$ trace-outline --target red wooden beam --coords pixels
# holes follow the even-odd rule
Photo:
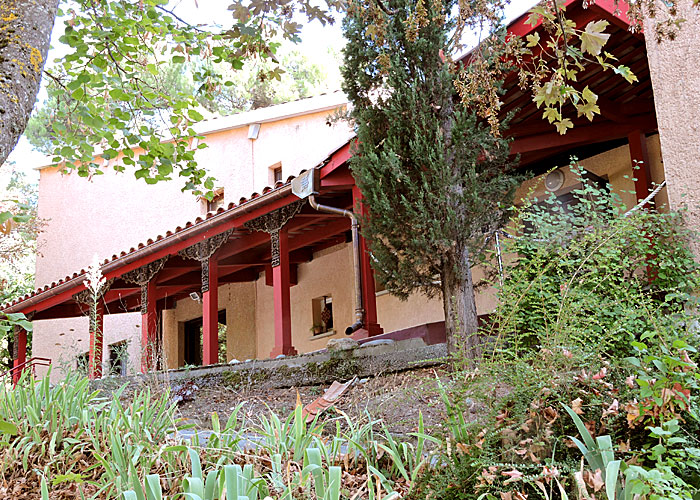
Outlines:
[[[361,269],[361,282],[364,313],[364,321],[363,328],[353,335],[354,339],[364,338],[381,334],[383,330],[378,322],[376,300],[374,272],[371,265],[368,245],[366,240],[361,235],[359,241]],[[353,195],[355,199],[355,213],[360,214],[364,218],[369,215],[368,207],[362,202],[363,198],[362,193],[356,185],[353,189]]]
[[[354,139],[332,154],[330,160],[321,168],[320,177],[322,179],[329,175],[347,162],[352,155],[352,149],[355,143]]]
[[[338,169],[332,172],[321,180],[321,190],[329,188],[338,188],[340,187],[350,189],[355,185],[355,181],[349,169]]]
[[[653,189],[650,165],[650,158],[648,153],[645,133],[640,130],[633,130],[628,135],[629,147],[632,164],[634,169],[633,174],[637,201],[645,199]]]
[[[16,384],[23,372],[27,357],[27,331],[21,328],[17,328],[17,337],[15,340],[17,343],[17,357],[14,361],[13,366],[14,370],[12,375],[13,381]]]
[[[290,279],[289,277],[290,286],[294,286],[298,284],[298,266],[294,264],[290,263]],[[264,271],[265,273],[265,282],[266,286],[274,286],[273,273],[273,269],[271,265],[267,264]]]
[[[630,117],[635,119],[626,123],[599,122],[586,126],[576,126],[565,134],[561,135],[556,131],[528,136],[518,137],[511,144],[511,153],[525,153],[560,146],[599,142],[624,137],[633,130],[638,128],[647,131],[654,130],[656,126],[655,116],[644,115],[639,117]]]

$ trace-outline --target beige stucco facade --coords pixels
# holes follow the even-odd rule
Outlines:
[[[675,208],[687,207],[687,221],[690,227],[700,230],[700,66],[697,61],[700,50],[700,9],[692,6],[692,0],[681,0],[674,4],[678,9],[677,18],[685,20],[678,29],[675,39],[657,42],[655,35],[657,24],[667,19],[667,7],[658,1],[658,18],[647,19],[645,25],[647,50],[650,73],[653,87],[657,119],[666,175],[670,205]],[[700,245],[696,245],[695,252],[700,259]]]
[[[39,215],[49,219],[42,254],[37,263],[37,284],[60,277],[87,265],[94,253],[103,258],[193,219],[202,213],[202,203],[188,194],[181,193],[177,181],[148,186],[129,175],[109,171],[89,182],[74,175],[63,175],[53,168],[41,171]],[[314,166],[347,141],[351,131],[341,124],[327,126],[328,110],[262,123],[257,140],[248,139],[248,126],[216,131],[207,137],[209,148],[203,151],[200,159],[221,182],[227,203],[269,185],[269,167],[281,162],[285,177]],[[292,343],[300,353],[323,349],[329,339],[344,337],[344,328],[353,322],[352,251],[350,243],[343,243],[316,252],[310,261],[297,265],[297,284],[291,287]],[[219,289],[219,310],[226,310],[226,358],[242,360],[268,357],[273,348],[274,338],[273,290],[262,272],[255,281],[222,285]],[[36,321],[33,355],[54,358],[54,377],[59,378],[64,367],[74,368],[76,357],[89,349],[87,318]],[[415,294],[404,302],[383,291],[376,294],[378,321],[386,333],[444,320],[442,300]],[[163,364],[164,368],[178,368],[184,365],[185,323],[203,316],[201,303],[186,297],[162,312]],[[583,167],[608,181],[629,208],[636,203],[632,164],[628,146],[621,146],[579,162]],[[141,316],[137,314],[105,315],[103,362],[108,363],[112,344],[127,341],[130,371],[138,371],[141,355]],[[313,301],[321,297],[331,298],[335,330],[315,337],[310,330],[314,322]],[[658,134],[647,138],[653,181],[658,184],[665,179]],[[482,286],[477,297],[478,314],[491,313],[496,303],[494,288]],[[542,196],[546,194],[540,178],[525,182],[516,196]],[[564,191],[576,182],[567,166],[562,166],[565,176]],[[473,269],[476,284],[484,278],[483,269]],[[669,203],[663,190],[656,199],[659,206]],[[66,199],[72,203],[68,211],[65,206]]]

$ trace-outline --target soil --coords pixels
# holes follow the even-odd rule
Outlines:
[[[344,393],[334,406],[325,411],[325,418],[338,417],[342,411],[355,421],[367,421],[369,414],[374,421],[381,419],[392,433],[400,435],[416,431],[421,412],[427,432],[438,435],[446,418],[446,412],[438,387],[438,378],[449,388],[449,374],[442,366],[404,371],[359,380]],[[202,429],[211,429],[211,413],[216,412],[223,425],[237,405],[242,404],[239,417],[251,420],[271,410],[283,419],[293,411],[299,399],[302,405],[307,405],[323,394],[328,385],[281,388],[266,387],[262,384],[235,388],[227,386],[214,379],[195,380],[197,388],[192,391],[192,400],[181,402],[178,407],[180,416]],[[468,415],[473,418],[476,412],[471,408]]]

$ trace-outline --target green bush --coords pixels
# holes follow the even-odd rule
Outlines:
[[[545,344],[612,356],[630,354],[630,343],[654,328],[653,322],[658,315],[684,314],[692,299],[692,292],[700,288],[699,267],[686,243],[695,236],[683,224],[683,214],[679,212],[662,212],[641,209],[628,213],[619,196],[607,188],[587,179],[584,170],[572,163],[570,168],[578,177],[581,187],[572,191],[573,200],[567,205],[552,194],[543,200],[531,199],[519,208],[509,231],[510,237],[503,240],[504,252],[516,256],[505,270],[505,278],[499,292],[500,305],[495,316],[501,347],[506,346],[515,353]]]

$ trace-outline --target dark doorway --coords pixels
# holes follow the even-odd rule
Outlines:
[[[201,317],[185,322],[184,327],[184,365],[201,366],[203,361],[203,318]],[[218,311],[219,334],[219,358],[221,358],[221,351],[223,347],[224,360],[225,362],[225,339],[226,309]],[[223,327],[223,346],[221,341],[222,325]]]

